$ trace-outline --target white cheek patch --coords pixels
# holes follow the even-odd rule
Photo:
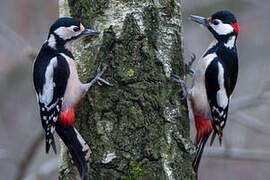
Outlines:
[[[218,25],[213,25],[215,24],[210,23],[210,25],[215,32],[217,32],[217,34],[222,35],[226,35],[232,33],[234,31],[234,27],[233,29],[232,25],[228,24],[224,24],[221,20],[216,20],[220,22],[219,23]]]
[[[73,37],[74,37],[80,34],[81,33],[80,31],[76,32],[74,32],[73,28],[77,26],[71,26],[69,27],[61,27],[57,28],[54,32],[56,34],[61,38],[65,40],[70,39]]]

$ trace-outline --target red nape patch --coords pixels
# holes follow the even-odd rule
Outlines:
[[[202,116],[195,116],[195,125],[197,130],[196,139],[196,143],[198,144],[201,140],[203,136],[203,135],[210,134],[212,130],[212,127],[211,120],[209,120],[205,118]]]
[[[233,23],[232,25],[237,35],[238,35],[240,30],[238,24],[239,23]]]
[[[60,120],[60,124],[61,124],[65,126],[74,125],[74,120],[75,116],[74,113],[74,109],[71,109],[71,110],[64,112],[61,113]]]

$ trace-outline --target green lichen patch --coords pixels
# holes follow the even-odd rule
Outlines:
[[[139,180],[143,179],[143,177],[147,174],[147,170],[145,168],[144,170],[141,164],[137,164],[137,165],[132,162],[130,164],[129,172],[128,176],[126,180]]]

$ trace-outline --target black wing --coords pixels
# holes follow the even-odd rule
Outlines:
[[[230,94],[227,93],[230,92],[230,77],[226,71],[227,71],[223,64],[222,63],[218,58],[215,58],[209,65],[206,70],[205,77],[205,83],[207,95],[209,102],[211,111],[212,119],[212,124],[214,132],[211,140],[210,144],[212,144],[216,134],[220,135],[219,136],[220,143],[221,143],[222,135],[223,128],[225,127],[228,111]]]
[[[70,73],[68,65],[66,60],[60,55],[55,54],[52,57],[52,53],[44,53],[45,50],[42,49],[36,60],[34,64],[34,85],[36,90],[39,103],[40,107],[40,113],[42,125],[45,131],[46,135],[46,152],[48,153],[51,144],[55,153],[56,151],[55,143],[53,134],[55,129],[56,123],[58,121],[61,111],[63,100],[68,78]]]

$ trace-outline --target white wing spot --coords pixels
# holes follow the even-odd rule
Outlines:
[[[57,121],[57,117],[55,117],[57,116],[53,117],[53,121],[56,122]]]
[[[224,111],[222,111],[218,114],[221,116],[223,115]]]
[[[56,128],[52,127],[50,129],[51,133],[53,133],[55,129]]]
[[[224,125],[224,121],[221,121],[220,124],[220,126],[223,126]]]
[[[59,106],[59,105],[56,106],[58,113],[60,111]]]

